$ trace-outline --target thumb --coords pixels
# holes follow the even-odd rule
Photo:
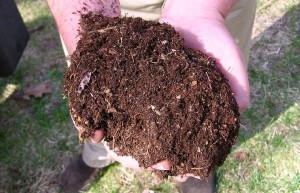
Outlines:
[[[98,143],[102,141],[105,135],[105,133],[103,129],[99,129],[101,130],[95,130],[91,137],[91,141],[94,143]]]

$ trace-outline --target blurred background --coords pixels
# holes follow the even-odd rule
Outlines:
[[[258,0],[257,11],[252,39],[253,43],[248,71],[251,85],[251,103],[249,108],[243,115],[241,121],[240,137],[232,152],[222,167],[217,170],[217,192],[287,192],[300,193],[300,187],[300,18],[300,7],[299,0]],[[15,0],[30,35],[30,39],[14,74],[5,78],[0,78],[0,192],[59,192],[59,178],[61,173],[67,165],[72,157],[80,151],[77,133],[71,122],[68,110],[67,99],[63,99],[62,90],[63,74],[66,64],[58,33],[52,17],[44,0]],[[154,174],[147,172],[137,172],[127,169],[115,164],[108,168],[98,176],[90,189],[85,191],[90,193],[145,192],[151,193],[155,192],[169,193],[178,192],[176,182],[171,179],[160,181]]]

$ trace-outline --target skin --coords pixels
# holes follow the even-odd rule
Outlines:
[[[120,5],[117,0],[107,0],[103,1],[99,0],[47,0],[48,5],[51,12],[55,20],[60,34],[64,42],[66,47],[69,54],[70,55],[75,51],[77,43],[79,40],[78,32],[79,28],[80,13],[86,13],[91,12],[100,13],[108,17],[117,17],[121,15]],[[114,8],[112,9],[111,4]]]
[[[167,0],[160,19],[161,23],[165,22],[171,24],[181,35],[185,40],[186,45],[192,48],[197,49],[215,58],[217,63],[217,67],[226,77],[229,81],[232,91],[238,104],[240,113],[241,113],[248,107],[250,95],[249,88],[249,84],[243,56],[240,50],[225,26],[225,19],[232,7],[236,2],[236,0],[189,0],[188,3],[184,0]],[[77,43],[79,39],[78,34],[80,14],[73,14],[82,9],[84,2],[87,9],[81,13],[90,11],[103,14],[109,17],[115,17],[120,15],[119,1],[115,0],[108,0],[104,1],[94,0],[47,0],[50,9],[55,19],[61,36],[65,43],[68,53],[71,54],[75,51]],[[134,168],[138,168],[138,163],[134,159],[126,157],[126,158],[118,156],[113,152],[109,150],[115,160],[127,166]],[[171,165],[168,161],[162,161],[146,169],[156,169],[165,170],[170,169]],[[106,134],[101,130],[97,130],[94,134],[91,140],[96,143],[101,142]],[[176,178],[180,181],[185,181],[188,176],[193,176],[193,174],[186,174]],[[114,9],[110,9],[113,4]],[[100,4],[96,2],[105,2]]]
[[[171,24],[181,35],[185,40],[186,45],[192,48],[200,50],[217,59],[217,67],[226,77],[229,81],[232,91],[235,95],[235,98],[239,106],[240,114],[248,107],[250,95],[248,78],[243,56],[240,50],[225,26],[225,19],[234,4],[237,0],[190,0],[188,4],[183,0],[168,0],[162,13],[160,20],[160,22],[165,22]]]

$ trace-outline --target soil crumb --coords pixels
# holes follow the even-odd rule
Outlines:
[[[65,71],[63,88],[65,96],[69,98],[71,116],[76,124],[82,128],[79,137],[81,141],[88,140],[95,130],[104,129],[109,147],[121,155],[131,155],[138,161],[141,167],[146,167],[163,160],[168,160],[173,164],[170,171],[156,171],[160,177],[174,176],[188,173],[192,173],[203,178],[207,177],[211,171],[224,162],[237,138],[239,129],[239,116],[238,107],[225,77],[216,70],[214,59],[198,51],[193,50],[185,46],[183,38],[169,25],[151,21],[146,21],[140,18],[110,18],[90,13],[82,16],[80,23],[81,29],[80,34],[81,38],[74,53],[70,58],[71,66]]]

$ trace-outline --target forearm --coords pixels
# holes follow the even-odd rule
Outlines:
[[[59,32],[63,39],[69,54],[71,54],[75,51],[77,43],[79,39],[78,33],[79,27],[79,22],[80,18],[83,13],[91,12],[100,13],[106,16],[115,17],[120,15],[120,8],[118,0],[108,0],[104,1],[94,0],[47,0],[50,9],[57,24]]]

